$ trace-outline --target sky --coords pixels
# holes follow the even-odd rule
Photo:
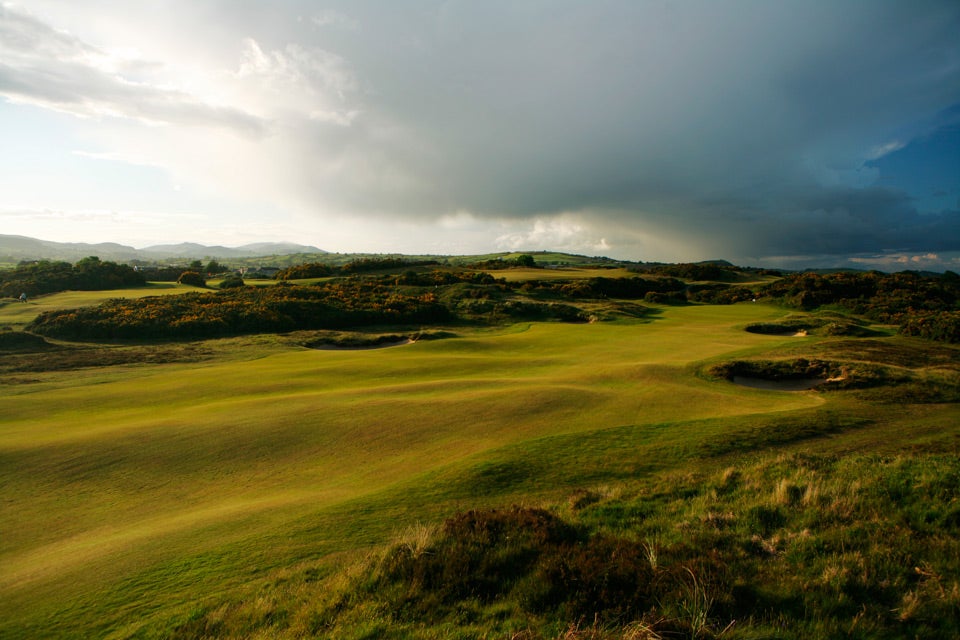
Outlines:
[[[723,258],[742,265],[796,268],[819,266],[960,271],[960,3],[955,0],[591,0],[358,0],[325,2],[313,0],[33,0],[0,4],[0,233],[63,242],[117,242],[138,247],[183,242],[237,246],[251,242],[290,241],[331,251],[453,255],[508,251],[556,250],[630,260],[678,262]]]

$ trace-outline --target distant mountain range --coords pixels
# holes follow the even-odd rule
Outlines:
[[[103,260],[127,262],[132,260],[149,261],[177,258],[194,259],[213,259],[244,258],[301,253],[328,253],[316,247],[290,243],[277,243],[265,242],[248,244],[239,247],[209,246],[193,243],[151,246],[140,249],[115,243],[64,243],[41,240],[29,237],[0,234],[0,262],[42,259],[76,261],[89,256],[96,256]]]

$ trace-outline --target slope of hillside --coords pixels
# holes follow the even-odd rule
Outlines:
[[[238,247],[209,246],[193,243],[148,246],[140,249],[115,243],[63,243],[36,239],[23,236],[0,235],[0,262],[17,262],[23,260],[63,260],[73,262],[88,256],[97,256],[104,260],[127,262],[135,260],[147,261],[171,258],[200,259],[219,258],[243,258],[300,253],[311,254],[322,254],[326,252],[316,247],[291,243],[272,243],[268,242],[254,243]]]

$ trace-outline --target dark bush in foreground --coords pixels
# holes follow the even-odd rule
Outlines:
[[[515,508],[507,510],[472,511],[456,515],[445,522],[442,535],[433,547],[417,554],[407,545],[397,546],[385,559],[382,571],[383,587],[394,596],[396,610],[419,616],[438,607],[449,607],[461,600],[472,599],[487,603],[503,595],[532,572],[544,549],[551,549],[577,539],[577,531],[546,510]]]
[[[658,607],[660,600],[686,588],[690,569],[703,561],[657,567],[646,544],[625,538],[603,534],[590,535],[546,510],[515,507],[508,510],[476,510],[456,515],[445,522],[439,536],[426,548],[417,549],[407,544],[396,545],[384,558],[375,590],[390,601],[390,607],[403,619],[411,621],[456,616],[466,602],[490,604],[500,601],[512,601],[528,614],[573,621],[587,620],[613,624],[639,619]],[[673,623],[675,628],[685,629],[685,623]]]

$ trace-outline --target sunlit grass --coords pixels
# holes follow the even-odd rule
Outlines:
[[[599,277],[613,278],[632,277],[638,277],[637,273],[629,271],[625,268],[604,268],[574,267],[543,268],[525,268],[515,267],[507,269],[488,271],[492,275],[498,279],[502,278],[509,282],[536,280],[550,281],[555,280],[578,280]]]
[[[915,411],[879,411],[842,396],[750,390],[701,376],[701,366],[711,361],[795,348],[797,339],[746,333],[745,324],[782,318],[784,312],[771,306],[747,304],[724,307],[666,307],[650,323],[537,324],[462,333],[460,337],[371,351],[319,351],[271,337],[210,341],[216,357],[197,363],[126,365],[122,371],[50,372],[40,383],[0,387],[0,602],[0,635],[7,637],[57,636],[102,635],[166,621],[201,600],[242,592],[271,573],[386,541],[419,521],[425,528],[461,505],[547,499],[580,486],[625,481],[691,464],[774,447],[862,448],[894,440],[906,424],[921,441],[942,438],[933,425],[957,421],[955,409],[929,406]],[[828,344],[826,339],[809,338],[806,345]]]

